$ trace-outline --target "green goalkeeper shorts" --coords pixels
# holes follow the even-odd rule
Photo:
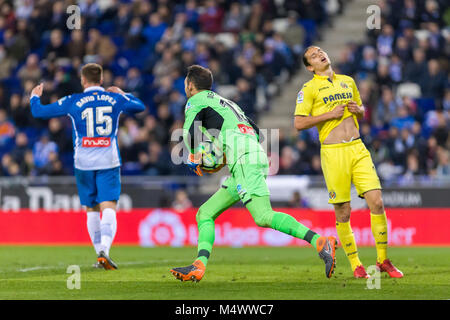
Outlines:
[[[267,156],[265,152],[252,152],[243,155],[237,160],[231,171],[231,176],[221,185],[232,195],[233,199],[242,201],[244,205],[251,201],[252,196],[268,196],[270,193],[266,182],[266,178],[268,174],[269,166]]]

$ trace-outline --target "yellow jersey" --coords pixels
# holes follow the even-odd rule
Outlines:
[[[346,104],[353,99],[359,106],[362,104],[359,92],[352,77],[333,73],[332,79],[326,76],[320,76],[315,73],[313,79],[305,83],[297,96],[295,115],[306,116],[317,116],[330,111],[336,106],[342,104]],[[333,129],[337,127],[344,119],[352,116],[355,122],[356,127],[359,128],[357,117],[345,108],[343,116],[339,119],[334,119],[322,122],[317,125],[320,143],[324,141]]]

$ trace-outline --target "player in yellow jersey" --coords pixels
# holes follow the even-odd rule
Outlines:
[[[321,164],[329,195],[329,203],[333,205],[335,210],[337,234],[349,260],[355,277],[360,278],[367,278],[368,276],[358,256],[357,247],[350,224],[351,207],[350,202],[351,183],[354,184],[359,196],[365,199],[370,210],[372,232],[376,242],[377,258],[376,265],[392,277],[400,278],[404,275],[391,262],[387,257],[388,230],[386,216],[382,198],[381,185],[370,155],[360,138],[358,120],[363,118],[365,110],[354,80],[350,76],[335,74],[331,66],[331,62],[327,54],[320,47],[312,46],[306,49],[303,56],[303,61],[308,71],[314,74],[313,79],[304,84],[297,97],[294,125],[296,129],[302,130],[317,126],[321,145]]]

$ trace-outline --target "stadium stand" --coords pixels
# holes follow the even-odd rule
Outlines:
[[[281,94],[283,85],[297,72],[306,72],[301,64],[301,56],[304,48],[320,38],[333,23],[333,16],[342,13],[349,1],[275,0],[249,1],[190,0],[126,1],[118,0],[80,1],[82,30],[68,30],[66,8],[76,1],[25,0],[12,2],[0,0],[0,176],[69,175],[73,172],[70,120],[64,118],[47,121],[32,119],[29,109],[29,94],[36,82],[45,81],[43,103],[53,102],[65,95],[80,91],[79,70],[84,63],[97,62],[104,66],[104,86],[116,85],[142,99],[148,110],[136,118],[122,117],[119,134],[124,175],[189,175],[188,169],[171,163],[169,154],[177,141],[169,143],[172,131],[182,126],[185,100],[183,79],[186,67],[194,63],[209,67],[213,72],[217,91],[234,100],[255,120],[270,108],[274,97]],[[450,92],[448,84],[448,60],[450,53],[450,10],[443,1],[387,1],[378,1],[382,11],[382,29],[368,32],[366,43],[349,43],[335,66],[336,72],[354,75],[368,111],[361,128],[364,141],[371,151],[382,178],[386,181],[423,174],[429,176],[450,176],[449,158]],[[298,136],[282,135],[279,174],[321,174],[319,150],[314,131],[310,130]]]
[[[181,126],[185,101],[183,80],[186,67],[194,63],[213,69],[217,91],[229,94],[251,117],[257,119],[259,111],[269,107],[271,97],[280,91],[283,80],[299,68],[299,56],[303,47],[311,43],[324,21],[324,1],[285,1],[281,6],[272,1],[99,1],[80,1],[82,29],[69,30],[66,26],[67,14],[65,9],[75,1],[25,1],[0,1],[0,107],[0,154],[2,158],[2,176],[27,175],[59,175],[72,173],[72,151],[70,147],[70,123],[65,118],[43,121],[32,119],[28,107],[28,98],[31,87],[43,80],[46,88],[43,103],[50,103],[65,95],[81,91],[78,77],[80,66],[89,62],[101,63],[105,69],[104,86],[116,85],[140,97],[147,105],[147,112],[137,118],[123,118],[120,127],[120,145],[124,164],[123,174],[165,175],[188,174],[184,167],[171,165],[169,139],[173,130]],[[275,29],[285,21],[293,25],[285,39]],[[300,12],[319,12],[313,16],[300,16]]]
[[[431,182],[439,179],[450,180],[449,154],[450,142],[448,133],[450,125],[449,99],[450,95],[449,76],[450,38],[450,9],[445,1],[428,0],[424,1],[406,1],[380,1],[376,3],[381,9],[381,28],[368,30],[365,42],[349,42],[340,53],[338,60],[333,62],[335,72],[350,75],[355,78],[367,111],[364,119],[360,124],[362,138],[371,153],[380,176],[386,186],[390,183],[409,184],[416,181]],[[319,147],[316,130],[314,128],[300,134],[287,132],[282,136],[279,174],[320,174]]]

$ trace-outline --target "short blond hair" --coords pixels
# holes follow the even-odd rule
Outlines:
[[[84,77],[88,83],[99,84],[101,83],[103,69],[101,65],[94,63],[88,63],[82,67],[81,72],[82,77]]]

